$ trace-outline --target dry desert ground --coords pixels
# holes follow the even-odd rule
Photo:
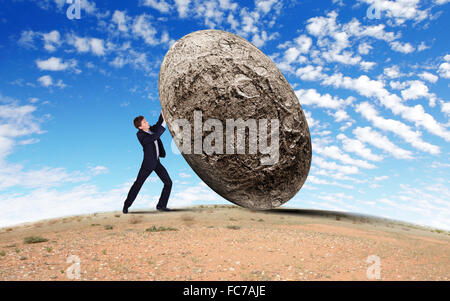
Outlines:
[[[450,268],[450,232],[422,227],[401,222],[336,212],[280,208],[268,211],[254,211],[231,205],[211,205],[185,208],[170,212],[160,212],[152,210],[132,211],[126,215],[119,212],[109,212],[47,220],[0,229],[0,280],[235,280],[449,280]]]

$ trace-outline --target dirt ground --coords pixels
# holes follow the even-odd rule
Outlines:
[[[268,211],[254,211],[230,205],[212,205],[180,209],[174,212],[140,211],[125,215],[120,212],[110,212],[48,220],[0,229],[0,280],[224,280],[439,280],[450,280],[450,233],[394,221],[334,212],[281,208]],[[40,237],[47,241],[25,244],[25,237]]]

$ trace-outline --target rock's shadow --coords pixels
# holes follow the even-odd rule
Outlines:
[[[376,221],[386,220],[385,218],[355,213],[344,212],[334,211],[320,210],[306,209],[284,208],[278,208],[274,209],[262,210],[257,210],[249,209],[250,211],[255,212],[273,214],[299,215],[305,216],[316,217],[322,217],[335,218],[337,217],[342,218],[346,218],[352,220],[363,220],[367,221],[371,220]]]

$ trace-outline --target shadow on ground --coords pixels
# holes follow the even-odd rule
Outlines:
[[[194,212],[199,210],[191,209],[171,209],[171,211],[169,212],[161,212],[157,210],[153,210],[135,211],[129,211],[128,214],[158,214],[162,213],[179,212]]]
[[[334,211],[320,210],[305,209],[285,208],[278,208],[274,209],[262,210],[257,210],[249,209],[250,211],[257,212],[265,212],[269,214],[279,214],[294,215],[298,215],[312,217],[321,217],[337,219],[341,218],[344,219],[364,221],[367,222],[372,221],[376,221],[378,222],[383,221],[387,221],[387,219],[373,216],[360,214],[356,213],[351,213]]]

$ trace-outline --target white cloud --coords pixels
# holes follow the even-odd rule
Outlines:
[[[101,56],[105,54],[106,48],[105,50],[104,40],[97,38],[80,37],[72,34],[67,36],[67,40],[68,44],[74,46],[77,50],[78,53],[83,53],[92,52],[94,55]]]
[[[14,145],[14,141],[11,138],[0,135],[0,164],[2,164],[4,159],[5,158],[11,153]],[[2,126],[1,124],[0,127]]]
[[[55,4],[57,9],[61,11],[68,2],[65,0],[40,0],[36,1],[36,2],[39,7],[47,10],[52,8],[49,4],[49,3],[53,3]],[[80,0],[80,6],[82,11],[90,15],[94,15],[97,11],[96,5],[94,1],[84,0]],[[96,16],[100,16],[102,15],[98,15]]]
[[[93,38],[90,40],[90,44],[92,52],[97,55],[104,55],[105,53],[104,43],[103,40],[95,38]]]
[[[385,31],[385,24],[366,26],[362,25],[355,17],[347,23],[342,24],[337,21],[337,11],[333,11],[324,16],[313,17],[307,20],[306,30],[311,35],[317,38],[316,46],[311,51],[311,56],[314,62],[323,66],[323,59],[327,62],[334,62],[349,65],[359,65],[360,69],[367,72],[375,66],[375,62],[367,62],[362,60],[361,56],[355,53],[351,47],[357,40],[369,37],[389,42],[393,42],[400,37],[400,34]],[[358,53],[367,55],[372,47],[368,42],[364,41],[358,45]],[[395,47],[403,51],[409,50],[408,45],[399,45],[396,41]]]
[[[66,86],[61,79],[55,82],[53,81],[52,77],[48,75],[46,75],[39,77],[37,80],[42,86],[47,87],[55,86],[61,88],[65,88]]]
[[[89,176],[77,171],[75,172],[69,173],[63,168],[44,167],[36,170],[23,170],[23,165],[13,165],[9,165],[0,167],[0,190],[12,187],[23,187],[27,188],[50,187],[58,186],[64,183],[75,183],[89,180]]]
[[[181,172],[180,174],[179,172],[179,176],[182,178],[189,178],[193,177],[189,174]]]
[[[109,172],[109,170],[108,168],[104,166],[98,165],[99,166],[91,167],[90,166],[90,170],[93,175],[96,175],[105,174]]]
[[[339,53],[339,50],[335,49],[331,49],[331,50],[323,52],[322,55],[324,59],[328,62],[336,62],[341,63],[347,65],[355,65],[361,62],[361,57],[359,56],[353,56],[353,53],[349,51],[344,51],[341,53]],[[367,65],[366,68],[368,67]]]
[[[438,78],[439,77],[431,73],[424,71],[423,73],[419,74],[419,77],[422,79],[430,82],[433,83],[437,82]]]
[[[274,39],[278,37],[280,35],[277,33],[273,33],[270,35],[269,36],[265,30],[261,31],[261,34],[257,33],[255,33],[253,34],[252,43],[257,47],[262,47],[266,42]]]
[[[234,32],[252,42],[255,46],[260,47],[264,46],[266,42],[277,38],[279,34],[275,32],[271,33],[266,30],[275,24],[276,18],[280,13],[282,5],[281,1],[267,0],[256,0],[254,9],[250,10],[246,7],[239,7],[239,2],[233,2],[229,0],[210,0],[206,1],[174,0],[173,6],[169,8],[165,5],[160,4],[168,1],[146,1],[154,7],[159,7],[162,12],[167,12],[175,8],[178,12],[180,18],[190,17],[202,20],[204,25],[208,28],[214,29],[218,27],[224,27],[229,23]]]
[[[350,118],[346,111],[339,109],[333,115],[335,119],[336,122],[342,122],[342,121],[350,119]]]
[[[331,85],[337,88],[344,88],[356,91],[360,94],[366,97],[377,97],[383,105],[391,110],[396,115],[400,115],[405,119],[414,122],[418,126],[422,126],[430,132],[445,139],[446,141],[450,141],[450,132],[441,124],[436,121],[430,114],[426,113],[421,105],[417,105],[410,107],[403,104],[401,98],[395,94],[392,94],[384,88],[384,84],[382,82],[375,80],[371,80],[368,76],[364,75],[357,78],[354,78],[343,76],[340,72],[330,76],[321,73],[320,79],[323,85]],[[431,98],[429,102],[433,102]]]
[[[81,0],[81,6],[83,10],[90,14],[94,14],[96,11],[96,5],[94,1],[91,2],[87,0]]]
[[[179,192],[175,192],[171,198],[171,206],[188,206],[192,205],[196,202],[202,204],[206,202],[217,202],[215,203],[224,202],[228,202],[222,198],[205,184],[203,182],[199,182],[197,185],[189,187]]]
[[[345,151],[354,153],[363,158],[368,160],[375,161],[380,161],[384,158],[382,156],[375,154],[372,153],[371,149],[367,148],[364,143],[359,140],[349,138],[343,134],[339,134],[337,137],[342,143],[344,149]]]
[[[239,23],[234,17],[232,13],[229,13],[227,19],[227,21],[230,25],[233,30],[236,30],[238,28],[239,24]]]
[[[353,186],[340,183],[335,181],[331,182],[317,177],[314,175],[309,175],[307,178],[306,183],[305,181],[304,189],[307,189],[309,183],[317,185],[331,185],[346,188],[351,189],[355,188]]]
[[[203,2],[195,1],[194,4],[195,6],[193,10],[196,18],[202,18],[205,25],[209,28],[215,28],[224,21],[225,11],[220,8],[220,4],[216,1],[207,1]],[[244,11],[240,13],[245,13]]]
[[[371,164],[366,161],[351,158],[348,154],[343,153],[336,145],[330,146],[324,146],[317,142],[317,140],[313,140],[313,150],[320,155],[328,157],[333,159],[338,160],[345,164],[349,165],[353,165],[358,167],[367,169],[371,169],[375,168],[375,165]]]
[[[337,13],[333,11],[327,15],[329,17],[314,17],[307,20],[307,24],[306,28],[309,33],[314,36],[324,36],[333,32],[336,31],[337,27],[336,22]]]
[[[329,36],[333,38],[341,49],[349,46],[348,39],[353,36],[358,38],[369,37],[390,42],[398,38],[400,36],[392,32],[385,32],[385,24],[381,24],[370,26],[363,26],[358,20],[354,18],[349,22],[345,24],[340,24],[336,21],[338,14],[334,11],[327,14],[327,17],[315,17],[308,19],[306,29],[312,36],[321,37]]]
[[[371,62],[363,61],[360,63],[360,69],[367,72],[368,71],[375,67],[376,63],[375,62]]]
[[[62,42],[60,39],[60,35],[58,31],[56,30],[54,30],[48,33],[44,34],[43,33],[44,47],[45,49],[50,52],[54,52],[61,44]]]
[[[356,178],[351,177],[346,174],[342,173],[343,172],[333,170],[320,168],[314,165],[311,168],[310,174],[324,176],[340,181],[351,181],[355,183],[361,184],[366,182],[367,181],[363,180]],[[353,189],[354,187],[345,185],[345,188],[349,188]],[[343,184],[342,187],[344,187]],[[340,186],[342,185],[337,185]]]
[[[36,49],[34,42],[36,38],[42,39],[44,43],[44,49],[50,52],[54,52],[58,47],[60,47],[63,41],[61,39],[60,33],[56,30],[46,33],[39,32],[35,32],[31,30],[26,31],[22,31],[20,39],[18,40],[18,44],[23,47],[32,49]]]
[[[15,139],[25,136],[44,133],[40,127],[40,121],[32,114],[36,111],[36,107],[32,105],[19,105],[17,100],[11,99],[10,101],[8,97],[8,103],[0,106],[0,167],[5,165],[5,159],[12,151],[15,144]],[[0,94],[0,100],[6,98]],[[0,179],[0,187],[3,181]],[[20,178],[18,178],[19,182]]]
[[[89,51],[90,49],[89,39],[87,38],[83,38],[76,36],[71,36],[68,40],[69,44],[73,45],[77,50],[80,53],[85,53]]]
[[[396,158],[401,159],[413,159],[411,152],[403,149],[397,146],[390,141],[387,137],[383,136],[377,132],[372,130],[370,127],[358,127],[352,131],[359,140],[372,145],[387,152],[391,154]]]
[[[390,45],[392,50],[403,53],[405,54],[410,53],[415,51],[415,48],[409,43],[403,43],[396,41],[390,43]]]
[[[132,28],[132,31],[135,36],[142,38],[147,44],[152,45],[157,45],[159,42],[156,37],[157,31],[151,24],[149,15],[143,14],[135,18]]]
[[[37,138],[31,138],[29,139],[21,140],[16,144],[21,145],[26,145],[38,143],[41,140]]]
[[[309,65],[305,67],[298,68],[296,72],[296,75],[303,80],[315,81],[321,79],[323,76],[322,69],[324,68],[321,66],[317,66]]]
[[[47,75],[45,75],[38,78],[38,81],[42,86],[47,87],[51,86],[53,83],[51,76]]]
[[[174,0],[180,18],[184,18],[187,16],[189,9],[189,5],[191,2],[191,0]]]
[[[0,204],[3,209],[0,213],[0,226],[8,226],[21,223],[39,220],[79,214],[86,214],[94,212],[102,212],[116,210],[121,210],[127,192],[131,184],[126,183],[106,191],[100,191],[97,186],[89,184],[82,184],[65,190],[48,187],[40,187],[28,193],[21,193],[15,194],[5,193],[0,196]],[[148,195],[140,194],[135,201],[134,206],[145,203],[147,206],[151,199]],[[156,205],[156,201],[152,202]],[[33,210],[29,210],[31,206]]]
[[[434,107],[437,99],[436,95],[433,93],[429,93],[428,87],[421,81],[417,80],[412,80],[414,81],[408,81],[404,84],[406,84],[410,86],[408,88],[401,91],[401,94],[404,100],[413,100],[421,98],[427,98],[429,101],[429,105],[430,107]]]
[[[336,109],[341,108],[351,103],[354,99],[353,97],[349,97],[346,99],[341,99],[335,96],[333,97],[329,94],[320,95],[315,89],[309,89],[307,90],[301,89],[294,91],[297,97],[302,105],[311,105],[319,107],[326,108]]]
[[[266,14],[269,13],[272,8],[272,6],[278,2],[277,0],[255,0],[255,6],[264,13]]]
[[[392,132],[402,138],[409,143],[414,147],[420,150],[433,154],[439,154],[440,152],[439,147],[423,141],[421,138],[421,133],[417,131],[413,131],[410,127],[403,123],[399,121],[391,119],[388,119],[381,117],[373,106],[367,102],[362,102],[356,106],[355,111],[361,113],[365,118],[373,123],[373,125],[383,130]]]
[[[152,68],[151,65],[152,64],[148,61],[146,53],[136,52],[138,51],[133,50],[129,50],[124,54],[120,54],[112,60],[109,64],[116,68],[121,68],[126,65],[130,65],[134,68],[138,70],[142,70],[146,72],[151,72]]]
[[[126,12],[115,10],[112,17],[112,22],[116,24],[118,30],[122,32],[128,32],[128,26],[127,24],[130,18],[126,16]]]
[[[358,52],[361,54],[367,55],[373,47],[369,44],[365,42],[361,43],[358,47]]]
[[[151,7],[157,10],[161,13],[167,13],[169,12],[171,7],[168,3],[163,0],[158,0],[160,1],[154,0],[144,0],[143,5],[146,6]]]
[[[392,218],[400,219],[398,218],[403,215],[405,220],[407,216],[411,221],[411,214],[414,214],[413,222],[416,224],[426,225],[448,230],[450,226],[449,222],[450,218],[450,211],[448,205],[450,198],[450,192],[447,186],[439,182],[439,180],[432,183],[424,183],[421,178],[417,183],[423,183],[418,185],[400,184],[400,190],[398,193],[391,195],[389,199],[377,200],[384,203],[383,206],[383,211],[387,210],[385,204],[392,207],[388,210],[396,214]]]
[[[355,120],[350,120],[352,121],[348,121],[343,124],[345,125],[343,125],[338,129],[342,132],[343,132],[348,128],[353,125],[354,121]]]
[[[312,43],[312,39],[309,37],[303,34],[302,34],[294,40],[297,46],[298,46],[297,49],[298,49],[300,54],[304,54],[308,52],[311,47]]]
[[[230,0],[219,0],[219,7],[222,9],[227,10],[231,10],[231,11],[235,10],[238,6],[238,4],[236,3],[230,2]],[[258,6],[258,3],[256,3],[256,6]]]
[[[408,82],[392,81],[390,81],[389,84],[392,89],[397,90],[405,89],[408,85]]]
[[[27,168],[21,164],[10,164],[5,161],[6,157],[11,154],[15,145],[20,145],[24,147],[29,144],[38,142],[39,139],[29,136],[46,133],[41,128],[41,124],[44,120],[45,114],[43,117],[35,115],[37,107],[33,105],[19,105],[15,99],[6,99],[8,103],[0,106],[0,191],[12,188],[18,188],[15,193],[5,192],[0,197],[0,205],[2,209],[0,216],[1,226],[31,221],[40,219],[102,210],[120,207],[127,189],[129,189],[128,185],[120,190],[114,189],[108,192],[98,192],[95,186],[84,184],[68,190],[58,190],[50,188],[73,183],[77,183],[89,180],[92,175],[106,172],[106,168],[102,166],[94,166],[88,173],[77,171],[69,172],[65,168],[44,166],[34,170]],[[0,99],[2,102],[4,98],[0,93]],[[29,192],[22,188],[33,189]],[[110,207],[98,206],[105,205]]]
[[[428,88],[423,82],[416,80],[414,81],[409,82],[409,87],[406,89],[401,91],[401,94],[404,100],[412,100],[417,99],[421,97],[427,97],[429,93],[428,92]]]
[[[295,62],[299,63],[306,62],[307,58],[301,55],[308,53],[311,47],[312,43],[312,39],[306,35],[303,34],[298,37],[294,39],[294,42],[289,41],[283,44],[278,45],[278,48],[287,48],[284,53],[284,55],[281,61],[277,62],[277,64],[281,70],[284,70],[289,72],[293,72],[291,64]]]
[[[391,67],[384,68],[384,73],[387,77],[392,78],[397,78],[402,76],[402,75],[398,66],[396,65],[395,65]]]
[[[316,155],[312,157],[312,163],[316,165],[320,168],[326,169],[329,170],[337,171],[343,174],[354,174],[359,173],[359,170],[357,166],[340,165],[334,162],[330,162],[326,161],[322,158]]]
[[[109,63],[114,67],[118,68],[122,68],[128,61],[122,56],[117,56],[114,60]]]
[[[427,49],[431,48],[431,46],[428,46],[422,41],[418,47],[417,48],[417,49],[419,52]]]
[[[445,115],[450,116],[450,102],[441,102],[441,110]]]
[[[439,66],[438,73],[439,73],[441,77],[449,79],[450,77],[450,59],[448,59],[450,56],[450,55],[446,55],[444,59],[447,61],[443,63]]]
[[[38,68],[42,70],[55,71],[61,71],[65,70],[69,68],[72,69],[76,68],[77,62],[76,60],[70,60],[65,62],[60,58],[54,57],[52,57],[46,60],[36,60],[36,64]]]
[[[289,64],[297,60],[298,56],[300,55],[300,51],[298,48],[294,47],[291,47],[285,51],[284,58],[286,63]]]
[[[369,37],[388,42],[394,41],[400,37],[400,34],[396,34],[393,32],[389,32],[385,31],[385,25],[381,24],[368,26],[362,26],[357,19],[351,19],[353,20],[343,26],[343,27],[348,33],[356,37],[360,38],[365,37]]]
[[[36,48],[34,44],[34,39],[40,34],[30,30],[25,30],[21,32],[21,35],[18,41],[18,44],[23,47],[28,48],[32,48],[32,49]]]
[[[389,178],[389,177],[385,175],[383,176],[378,176],[374,177],[374,181],[381,181],[385,180]]]
[[[380,12],[385,17],[390,19],[394,21],[393,25],[399,25],[403,24],[406,20],[412,20],[416,22],[419,22],[429,18],[429,10],[422,10],[419,8],[420,0],[399,0],[395,1],[387,0],[358,0],[364,2],[372,7],[376,10]]]

